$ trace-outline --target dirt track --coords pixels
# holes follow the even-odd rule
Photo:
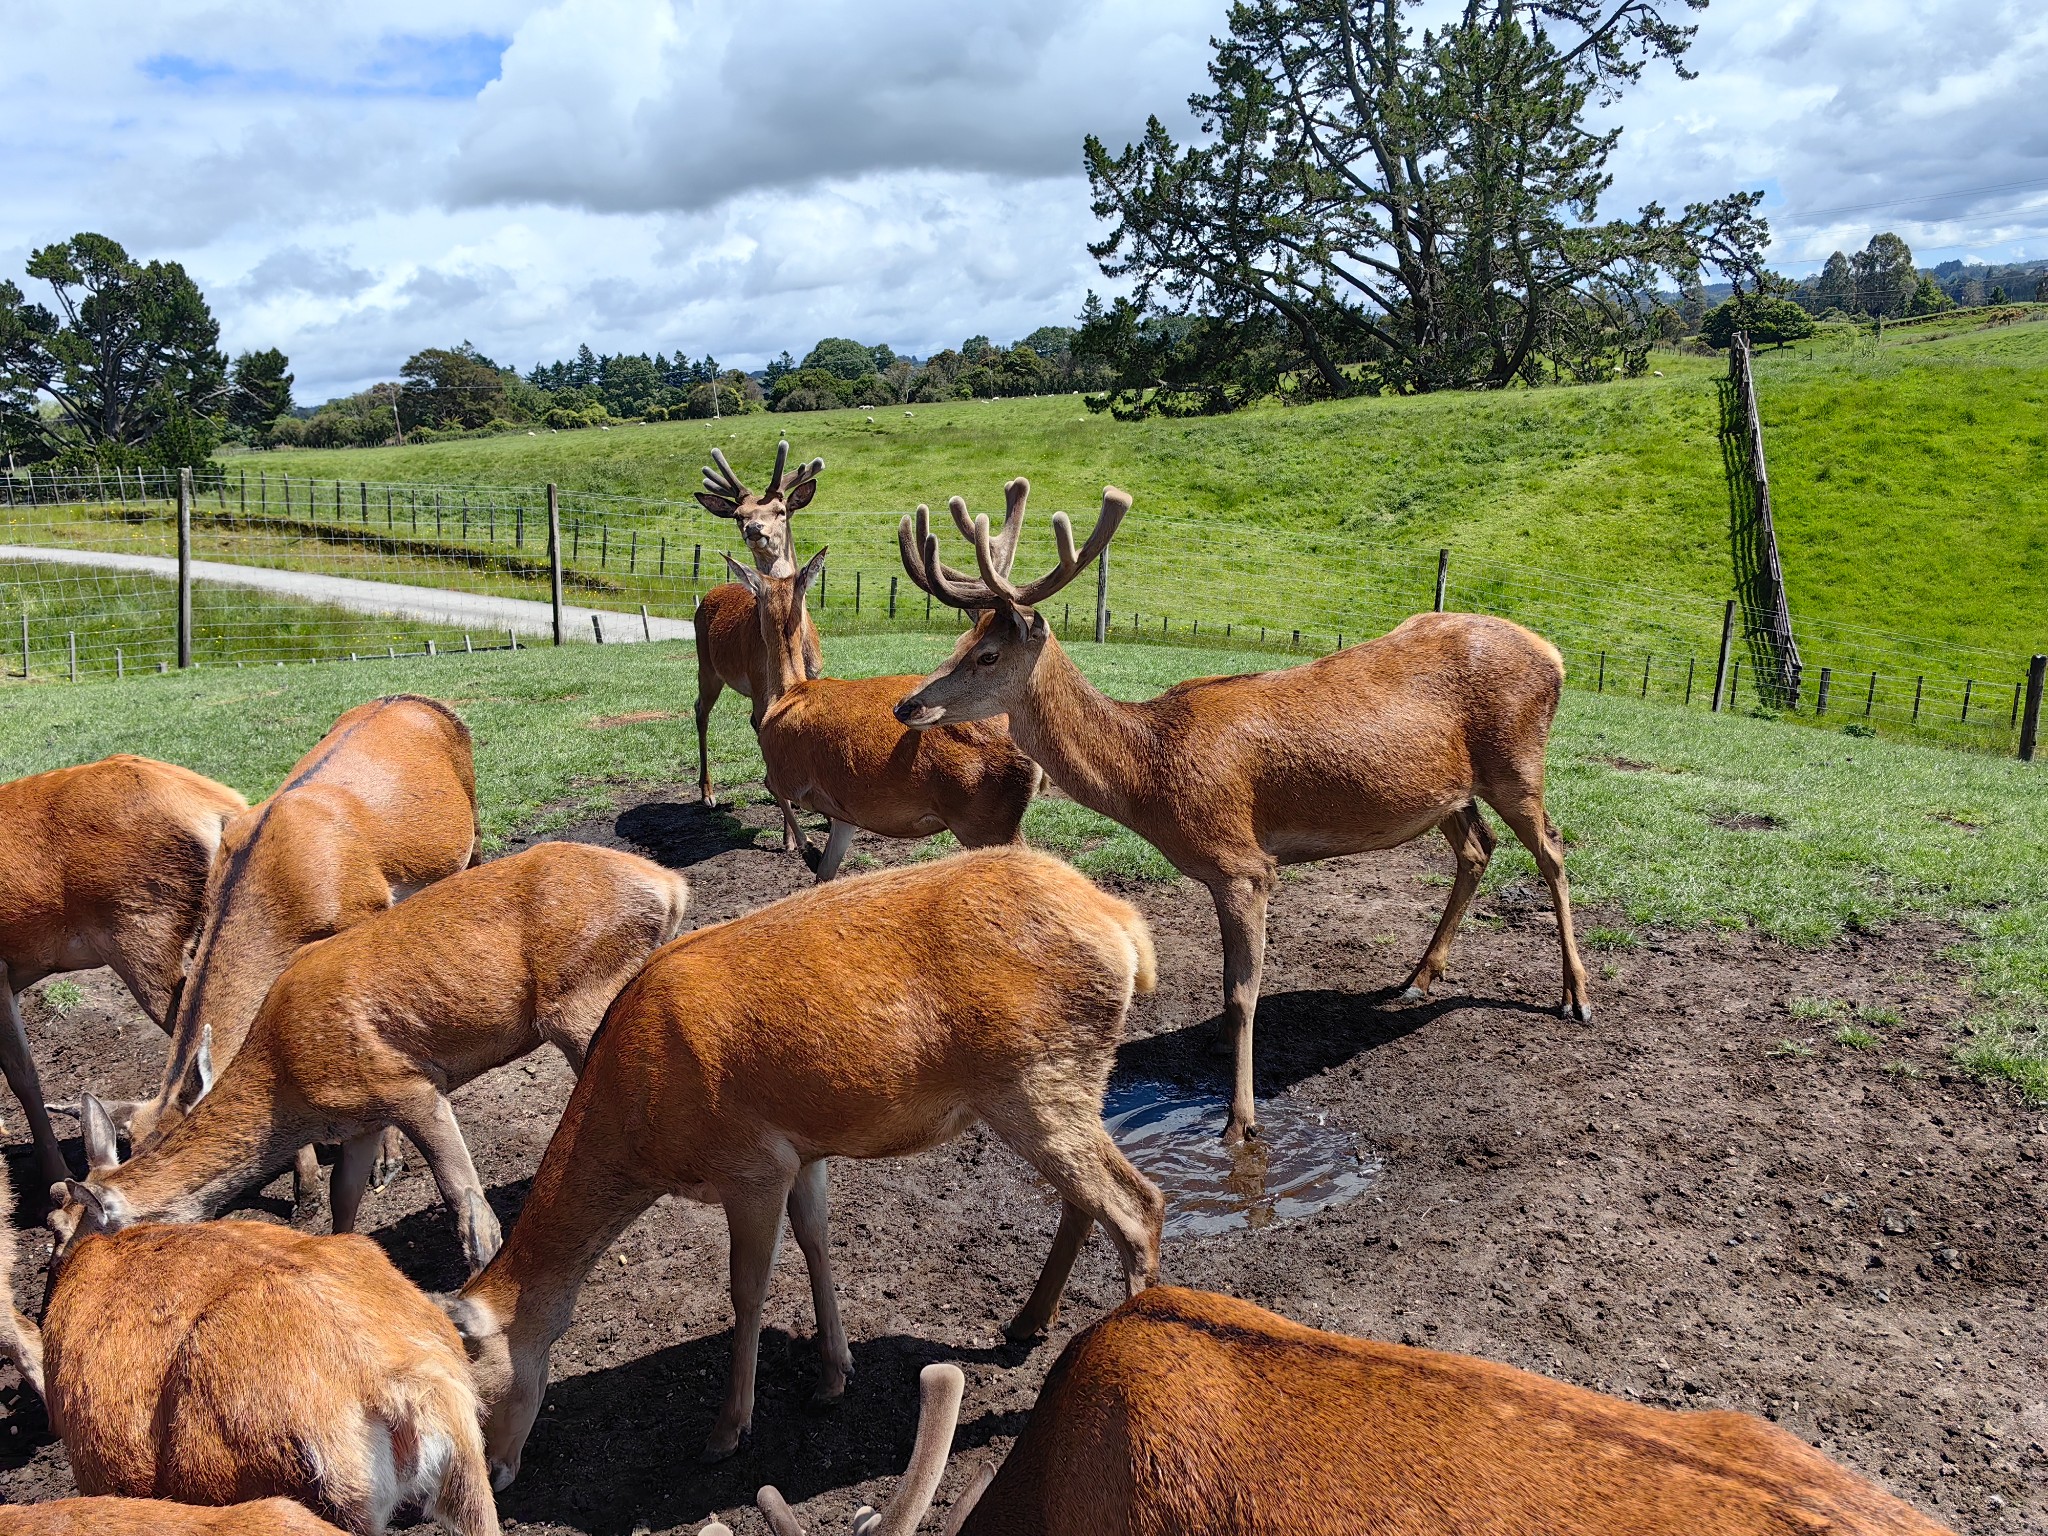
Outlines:
[[[1607,957],[1590,1027],[1555,1018],[1557,958],[1548,905],[1521,889],[1477,902],[1436,1000],[1404,1006],[1390,996],[1434,924],[1449,858],[1435,843],[1310,868],[1277,896],[1259,1029],[1259,1093],[1323,1115],[1384,1165],[1372,1193],[1309,1219],[1167,1244],[1168,1279],[1241,1294],[1312,1324],[1477,1353],[1662,1405],[1736,1407],[1772,1417],[1964,1532],[2048,1531],[2048,1374],[2039,1315],[2048,1118],[1947,1069],[1963,978],[1938,956],[1953,935],[1923,926],[1799,954],[1740,933],[1667,936]],[[786,1245],[771,1299],[753,1446],[716,1468],[696,1462],[724,1376],[729,1345],[722,1220],[715,1211],[663,1201],[603,1259],[554,1358],[554,1383],[517,1484],[500,1498],[508,1529],[553,1533],[693,1530],[717,1510],[741,1533],[765,1529],[749,1506],[757,1483],[779,1481],[813,1532],[846,1532],[854,1506],[887,1494],[908,1450],[917,1369],[935,1358],[962,1360],[971,1382],[942,1503],[1017,1431],[1060,1341],[1120,1298],[1109,1247],[1098,1236],[1084,1252],[1055,1342],[1028,1354],[1001,1345],[999,1331],[1034,1275],[1055,1222],[1052,1200],[1009,1152],[978,1130],[943,1151],[900,1163],[834,1166],[833,1246],[858,1374],[842,1406],[812,1410],[808,1295],[794,1245]],[[808,881],[768,832],[772,811],[706,812],[677,790],[574,832],[688,869],[697,923],[733,916]],[[1162,987],[1136,1007],[1122,1072],[1213,1087],[1219,944],[1206,895],[1188,884],[1126,888],[1155,924]],[[161,1038],[103,972],[92,975],[85,1003],[61,1018],[31,999],[31,1033],[53,1099],[89,1085],[135,1096],[161,1071]],[[509,1226],[570,1084],[552,1053],[500,1070],[457,1094],[456,1105],[495,1205]],[[407,1273],[434,1289],[459,1283],[457,1248],[417,1164],[364,1215]],[[38,1404],[0,1370],[0,1498],[48,1499],[72,1487]],[[1879,1051],[1852,1052],[1786,1011],[1795,996],[1895,1007],[1905,1017]],[[30,1233],[15,1293],[34,1305],[47,1244]],[[4,1106],[16,1181],[30,1169],[20,1118]],[[1813,1041],[1812,1057],[1772,1054],[1786,1036]],[[281,1215],[282,1179],[254,1212]],[[862,838],[855,849],[890,859],[901,851]]]

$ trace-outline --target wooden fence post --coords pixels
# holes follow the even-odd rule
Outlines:
[[[1831,689],[1831,667],[1823,666],[1820,673],[1816,704],[1816,718],[1826,715]]]
[[[1711,712],[1721,712],[1729,681],[1729,663],[1737,601],[1731,599],[1726,602],[1711,708]],[[1733,700],[1728,699],[1731,708]]]
[[[557,647],[564,642],[563,588],[559,492],[555,483],[549,482],[546,487],[549,537],[548,550],[550,567],[553,639]]]
[[[192,643],[191,537],[191,509],[192,493],[191,474],[189,468],[180,470],[177,506],[177,664],[181,670],[191,667]]]
[[[2032,657],[2027,678],[2026,693],[2018,752],[2019,760],[2031,762],[2034,758],[2038,737],[2044,690],[2044,676],[2048,676],[2048,656],[2038,654]]]
[[[1433,611],[1441,613],[1445,610],[1449,551],[1445,548],[1440,548],[1435,587]]]
[[[67,631],[68,680],[72,683],[77,683],[77,654],[76,635],[75,631]]]
[[[1109,571],[1109,551],[1105,548],[1098,558],[1098,574],[1094,631],[1095,643],[1103,643],[1107,641],[1109,622],[1108,597]]]
[[[21,648],[23,660],[23,679],[28,679],[31,673],[30,622],[28,614],[24,612],[21,621]]]

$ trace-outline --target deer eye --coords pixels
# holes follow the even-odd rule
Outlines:
[[[998,660],[999,653],[995,651],[981,652],[977,657],[977,666],[991,666]]]

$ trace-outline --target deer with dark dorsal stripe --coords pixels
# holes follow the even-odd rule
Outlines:
[[[751,719],[757,729],[764,706],[763,657],[751,590],[728,582],[711,588],[700,601],[693,617],[698,670],[698,691],[694,711],[699,752],[700,792],[705,805],[717,804],[709,772],[707,731],[710,712],[726,687],[751,700]],[[768,487],[757,496],[740,482],[720,449],[712,449],[714,465],[703,468],[704,487],[695,497],[712,514],[736,521],[760,574],[786,578],[796,574],[790,519],[812,501],[824,463],[820,457],[803,464],[784,481],[790,444],[782,439]],[[803,676],[816,679],[822,672],[822,656],[817,630],[806,612],[801,637]],[[794,852],[793,824],[786,827],[785,849]]]
[[[944,1536],[1384,1536],[1534,1536],[1953,1536],[1950,1532],[1784,1430],[1744,1413],[1655,1409],[1485,1360],[1314,1330],[1237,1298],[1173,1287],[1150,1288],[1077,1336],[1053,1365],[1026,1427],[997,1471],[985,1466],[949,1511]],[[853,1536],[910,1536],[929,1509],[944,1472],[963,1391],[958,1366],[926,1366],[911,1466],[885,1511],[859,1510]],[[785,1501],[770,1485],[757,1498],[775,1536],[805,1536]]]
[[[46,1106],[16,995],[46,976],[105,965],[114,970],[151,1020],[170,1031],[194,936],[202,922],[211,870],[228,822],[248,807],[241,794],[185,768],[140,757],[119,754],[95,763],[35,774],[0,786],[0,1069],[25,1110],[44,1184],[69,1176]]]
[[[901,558],[912,580],[938,600],[978,616],[949,661],[897,706],[897,718],[916,730],[1006,715],[1010,736],[1070,797],[1141,834],[1184,874],[1208,887],[1218,913],[1224,948],[1224,1016],[1236,1059],[1227,1138],[1255,1133],[1252,1029],[1260,988],[1268,904],[1282,865],[1400,845],[1437,828],[1451,845],[1458,871],[1436,932],[1409,979],[1406,996],[1420,999],[1444,972],[1450,945],[1495,844],[1476,802],[1490,803],[1532,852],[1553,897],[1563,962],[1562,1010],[1568,1017],[1590,1018],[1586,976],[1573,934],[1562,839],[1544,810],[1545,749],[1565,677],[1560,653],[1540,637],[1506,620],[1471,614],[1419,614],[1383,637],[1283,671],[1190,680],[1145,703],[1114,702],[1096,689],[1067,655],[1037,609],[1104,551],[1132,504],[1128,493],[1105,487],[1099,520],[1080,550],[1064,513],[1053,518],[1059,562],[1051,573],[1018,587],[1008,579],[1028,487],[1021,478],[1006,487],[1008,510],[998,533],[954,496],[951,517],[976,550],[978,581],[942,563],[926,506],[900,523]]]

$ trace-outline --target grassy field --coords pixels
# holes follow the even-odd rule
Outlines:
[[[1799,945],[1917,915],[1957,924],[1979,994],[1975,1035],[1958,1045],[1967,1062],[2048,1099],[2048,805],[2037,766],[1880,740],[1855,740],[1737,716],[1711,717],[1638,701],[1568,693],[1551,748],[1551,812],[1568,837],[1574,886],[1585,902],[1604,904],[1602,943],[1629,944],[1641,929],[1710,925],[1756,929]],[[480,798],[488,836],[561,825],[599,810],[628,788],[693,782],[693,661],[687,646],[655,645],[402,660],[256,674],[210,671],[137,681],[15,690],[0,713],[0,780],[125,749],[181,761],[258,798],[350,704],[390,691],[425,691],[457,702],[477,733]],[[1069,803],[1040,802],[1027,821],[1027,835],[1094,872],[1165,878],[1172,872],[1134,836]],[[1143,697],[1190,673],[1271,660],[1148,646],[1078,647],[1075,654],[1110,693]],[[935,636],[842,639],[831,648],[834,672],[923,671],[942,653]],[[758,776],[759,762],[738,701],[729,697],[715,716],[714,772],[724,784]],[[1504,836],[1488,886],[1534,875],[1528,855]]]
[[[1133,534],[1149,521],[1174,523],[1168,542],[1185,548],[1214,538],[1217,523],[1316,536],[1325,551],[1356,550],[1397,561],[1426,594],[1436,547],[1453,548],[1453,600],[1468,570],[1584,596],[1603,582],[1653,588],[1698,605],[1711,621],[1731,587],[1729,512],[1718,441],[1720,361],[1660,353],[1655,376],[1591,387],[1346,402],[1188,422],[1121,423],[1087,412],[1076,397],[887,409],[775,416],[474,440],[403,449],[266,454],[232,462],[298,475],[512,485],[554,480],[575,491],[686,498],[712,445],[724,445],[744,474],[759,474],[784,430],[798,453],[828,460],[819,508],[895,513],[960,491],[976,509],[997,508],[1002,479],[1027,472],[1043,508],[1088,508],[1111,480],[1138,495]],[[2048,394],[2048,319],[2010,326],[1897,330],[1880,343],[1846,333],[1758,358],[1778,519],[1796,619],[1898,632],[2010,653],[2048,646],[2048,614],[2034,598],[2048,579],[2048,445],[2040,409]],[[824,541],[830,520],[814,516],[806,534]]]

